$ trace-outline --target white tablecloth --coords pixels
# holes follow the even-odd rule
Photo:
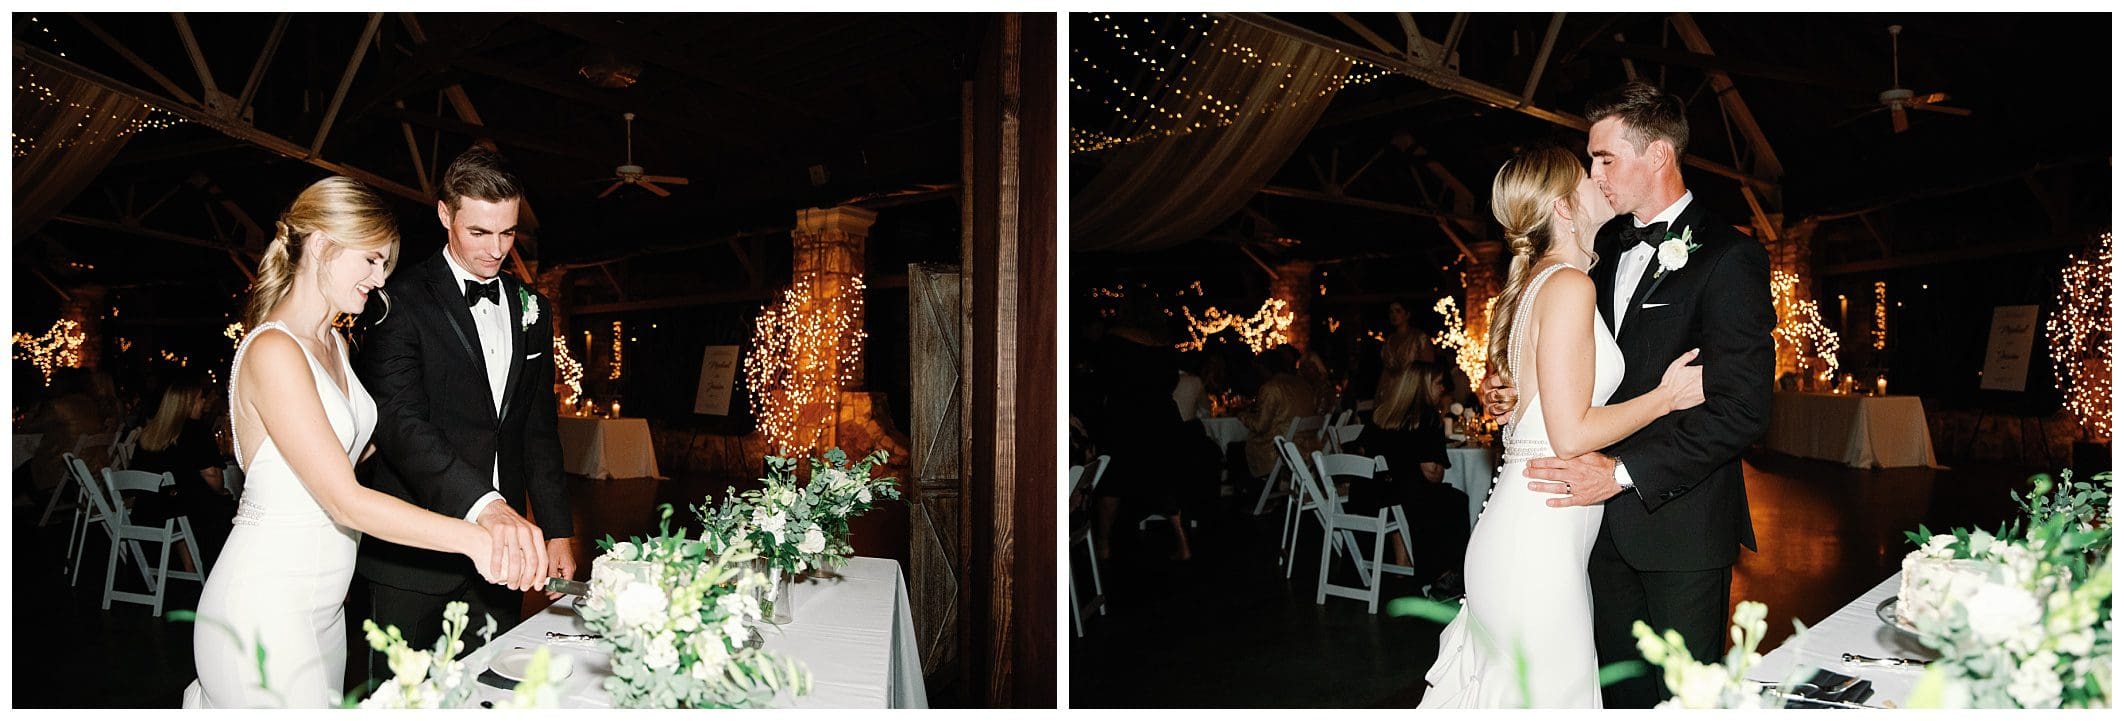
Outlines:
[[[1771,423],[1763,444],[1769,449],[1796,456],[1841,462],[1855,468],[1937,467],[1924,409],[1918,396],[1875,397],[1816,393],[1780,392],[1774,394]]]
[[[1749,671],[1748,678],[1765,683],[1780,683],[1797,665],[1861,677],[1871,682],[1876,693],[1864,703],[1870,706],[1883,706],[1885,701],[1903,706],[1923,669],[1916,666],[1883,667],[1844,665],[1840,657],[1846,652],[1878,658],[1910,658],[1929,661],[1937,658],[1937,654],[1882,622],[1875,613],[1878,605],[1897,594],[1901,578],[1897,572],[1827,618],[1809,625],[1805,638],[1795,638],[1764,655],[1761,663]],[[1788,622],[1773,618],[1772,623]]]
[[[1448,448],[1448,459],[1451,465],[1445,472],[1444,482],[1467,493],[1470,526],[1476,521],[1488,496],[1496,474],[1495,455],[1494,448],[1477,446],[1476,447]]]
[[[802,708],[927,708],[926,690],[906,588],[898,563],[889,559],[851,558],[839,579],[810,580],[793,588],[794,620],[781,626],[760,625],[765,650],[804,661],[813,676],[813,692],[799,699],[778,698],[776,706]],[[546,631],[576,634],[589,632],[575,612],[573,597],[567,597],[514,628],[467,658],[468,664],[482,673],[499,650],[546,644]],[[610,675],[609,656],[595,646],[561,642],[550,647],[574,658],[575,672],[562,681],[561,704],[568,708],[609,708],[612,700],[602,684]],[[500,702],[511,692],[481,684],[478,690],[481,699]]]
[[[1205,417],[1201,418],[1206,435],[1216,443],[1221,452],[1230,444],[1245,441],[1250,437],[1250,432],[1241,420],[1235,417]]]
[[[558,426],[558,433],[563,454],[564,467],[567,472],[596,479],[631,478],[661,478],[647,421],[641,418],[584,418],[560,416]]]

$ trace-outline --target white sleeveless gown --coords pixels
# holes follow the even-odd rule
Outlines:
[[[269,438],[256,438],[257,451],[246,469],[245,489],[231,535],[205,583],[194,634],[194,657],[198,678],[184,693],[185,708],[332,707],[341,702],[346,656],[344,598],[354,571],[359,532],[334,524]],[[336,344],[334,357],[349,385],[343,395],[315,358],[304,352],[332,430],[352,463],[367,446],[377,419],[376,406],[347,361],[344,344]],[[238,404],[233,392],[249,342],[267,330],[289,331],[277,321],[254,328],[239,347],[230,376],[232,408]],[[243,458],[243,438],[234,443],[239,460]]]
[[[1520,418],[1506,427],[1504,463],[1466,549],[1464,608],[1441,634],[1439,658],[1424,678],[1431,684],[1418,708],[1601,708],[1587,562],[1604,516],[1603,506],[1556,508],[1545,505],[1550,496],[1529,490],[1523,472],[1529,459],[1552,456],[1538,398],[1528,395],[1517,406]],[[1592,405],[1604,405],[1623,379],[1624,358],[1611,333],[1597,314],[1588,321],[1594,325],[1595,362]],[[1552,274],[1566,267],[1558,264],[1538,274],[1521,301],[1511,340],[1514,377],[1525,348],[1521,333],[1527,327],[1535,296]]]

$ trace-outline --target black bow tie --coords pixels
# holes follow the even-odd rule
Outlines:
[[[1625,249],[1633,248],[1640,243],[1656,246],[1665,240],[1665,233],[1668,226],[1668,222],[1656,222],[1640,228],[1628,227],[1621,230],[1620,237]]]
[[[482,282],[468,279],[464,281],[466,299],[469,308],[476,306],[479,300],[483,298],[496,304],[500,305],[499,279]]]

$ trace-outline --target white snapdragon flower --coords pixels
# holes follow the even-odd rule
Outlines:
[[[1691,662],[1681,668],[1681,683],[1676,693],[1676,697],[1684,708],[1701,709],[1719,708],[1729,681],[1721,667]]]
[[[746,619],[755,619],[760,616],[761,610],[756,599],[750,593],[733,593],[720,596],[716,602],[718,607],[731,616]]]
[[[2026,659],[2013,673],[2007,689],[2009,695],[2024,708],[2056,708],[2060,702],[2063,686],[2055,668],[2058,662],[2057,656],[2049,651],[2041,651]]]
[[[615,543],[613,547],[607,554],[616,560],[623,561],[633,561],[639,559],[639,551],[634,543],[622,541]]]
[[[866,485],[858,490],[856,494],[856,499],[863,503],[872,503],[872,497],[870,488]]]
[[[1941,559],[1952,559],[1953,553],[1948,547],[1956,541],[1954,535],[1940,534],[1932,537],[1920,550],[1923,557]]]
[[[808,527],[797,547],[800,552],[808,554],[816,554],[822,552],[825,548],[827,542],[817,526]]]
[[[660,627],[665,618],[668,600],[664,592],[651,583],[628,583],[620,591],[615,601],[615,612],[621,624],[632,629],[655,625]]]
[[[1962,601],[1968,610],[1969,623],[1979,642],[1990,645],[2002,645],[2009,649],[2022,652],[2030,651],[2040,641],[2042,632],[2041,623],[2042,609],[2033,596],[2023,589],[2001,584],[1992,583],[1980,585],[1972,594]]]

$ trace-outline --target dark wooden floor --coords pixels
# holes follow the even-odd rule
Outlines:
[[[157,618],[147,606],[118,602],[108,611],[100,609],[108,543],[98,536],[90,539],[77,588],[68,585],[65,560],[67,519],[44,529],[34,527],[39,508],[14,508],[12,592],[13,706],[19,708],[176,708],[184,689],[196,675],[192,661],[192,625]],[[591,541],[609,535],[622,539],[655,531],[658,504],[674,503],[673,528],[694,525],[688,504],[698,504],[712,491],[720,499],[728,486],[757,487],[757,481],[721,478],[634,479],[597,481],[571,476],[583,575],[596,551]],[[885,504],[853,523],[853,542],[859,555],[891,557],[906,564],[906,512],[902,504]],[[166,609],[194,609],[202,587],[197,582],[173,581],[167,590]],[[138,572],[126,564],[119,566],[117,580],[119,590],[144,591]],[[349,649],[367,649],[360,636],[360,618],[349,616]],[[543,595],[526,594],[524,614],[534,613],[548,604]],[[358,667],[349,669],[348,689],[361,681]],[[352,591],[357,603],[362,593],[358,587]]]
[[[1087,636],[1070,640],[1071,707],[1412,707],[1422,698],[1422,676],[1436,656],[1439,625],[1413,619],[1367,615],[1363,602],[1334,598],[1314,604],[1318,532],[1300,538],[1301,555],[1288,582],[1274,559],[1281,519],[1276,514],[1255,519],[1230,509],[1197,528],[1193,562],[1167,562],[1171,532],[1156,525],[1145,534],[1116,532],[1114,561],[1103,569],[1109,612],[1086,619]],[[1761,553],[1742,553],[1732,599],[1764,601],[1770,609],[1768,651],[1790,635],[1792,617],[1813,624],[1895,571],[1908,547],[1902,536],[1922,523],[1934,529],[1960,525],[1997,526],[2014,510],[2007,493],[2039,469],[1970,464],[1948,470],[1914,469],[1860,471],[1829,463],[1758,452],[1747,459],[1746,477]],[[1081,598],[1092,594],[1082,546],[1071,557]],[[1407,578],[1389,576],[1382,598],[1415,595],[1420,589]],[[1352,584],[1355,575],[1344,561],[1334,572]]]

